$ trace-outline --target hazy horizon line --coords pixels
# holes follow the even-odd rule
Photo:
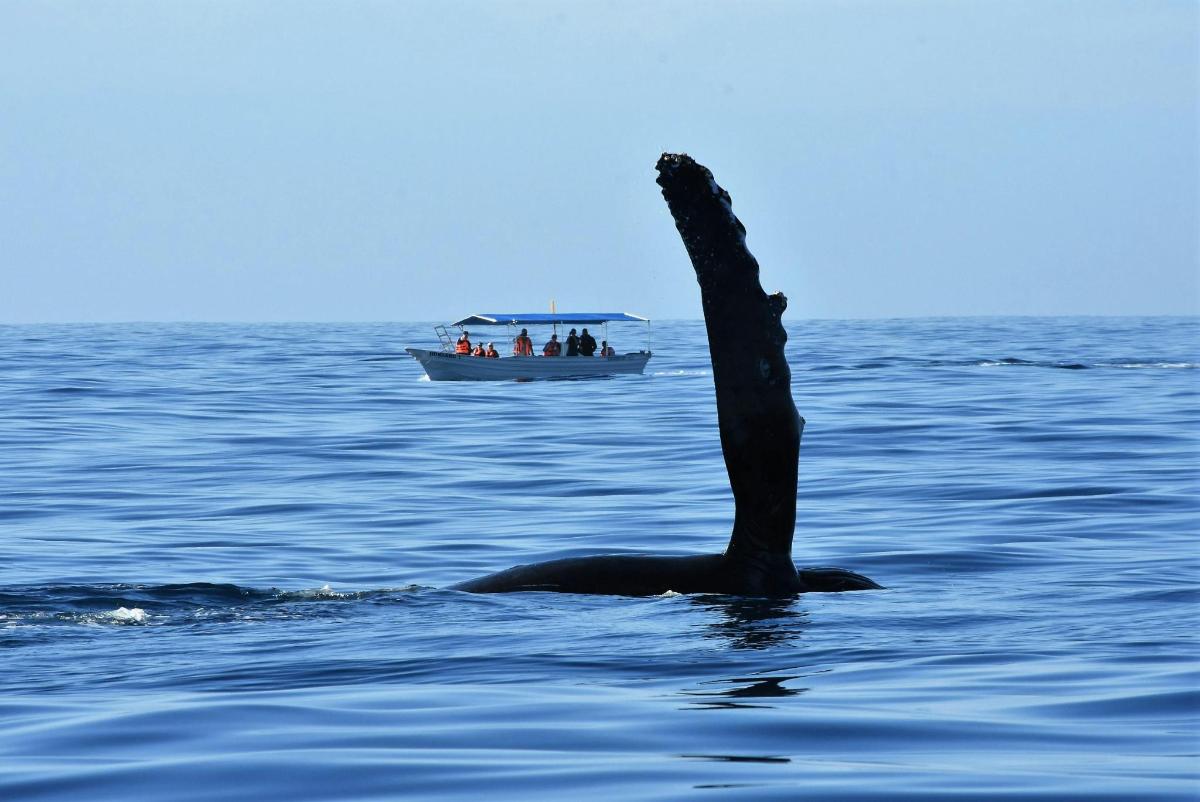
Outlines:
[[[228,319],[129,319],[125,320],[79,320],[59,321],[47,320],[25,321],[0,321],[0,326],[43,326],[124,325],[393,325],[398,324],[454,326],[448,322],[436,319],[353,320],[339,319],[289,319],[267,320]],[[906,320],[974,320],[997,319],[1119,319],[1139,318],[1188,319],[1200,318],[1200,310],[1184,314],[1160,313],[1099,314],[1089,313],[1043,314],[904,315],[857,317],[798,317],[786,322],[810,321],[815,322],[838,321],[844,322]],[[704,317],[648,318],[648,323],[704,322]],[[482,328],[497,327],[510,324],[476,324]],[[640,321],[613,321],[614,324],[636,324]],[[550,323],[527,324],[544,327]]]

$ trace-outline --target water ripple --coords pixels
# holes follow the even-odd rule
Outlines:
[[[703,323],[658,322],[648,375],[603,381],[468,385],[428,382],[402,348],[433,339],[425,324],[0,326],[0,654],[1,798],[22,800],[520,798],[725,799],[1196,799],[1196,688],[1200,418],[1200,322],[1192,318],[791,321],[787,346],[797,404],[805,418],[794,556],[801,565],[842,565],[874,576],[888,591],[765,601],[704,595],[630,599],[527,594],[482,597],[439,588],[519,562],[598,553],[698,554],[724,548],[734,515],[718,434]],[[640,345],[642,333],[613,336]]]

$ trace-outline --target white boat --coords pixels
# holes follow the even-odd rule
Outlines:
[[[591,378],[622,374],[642,374],[652,354],[649,348],[649,319],[626,313],[490,313],[470,316],[452,324],[460,330],[482,326],[508,326],[508,338],[493,338],[501,354],[501,358],[489,358],[455,353],[455,341],[444,326],[434,326],[442,346],[437,350],[408,347],[404,349],[420,362],[431,381],[482,381]],[[603,336],[595,339],[609,341],[608,324],[612,322],[637,322],[646,324],[647,349],[608,356],[511,356],[514,341],[521,327],[550,326],[556,334],[558,327],[597,325],[603,326]],[[535,351],[543,350],[535,341]]]

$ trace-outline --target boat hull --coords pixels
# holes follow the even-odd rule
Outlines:
[[[651,354],[647,352],[635,352],[612,357],[561,357],[515,356],[490,359],[415,348],[405,348],[420,363],[432,381],[487,381],[588,378],[622,374],[642,374]]]

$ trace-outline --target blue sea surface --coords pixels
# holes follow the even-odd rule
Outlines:
[[[33,325],[0,327],[0,800],[519,800],[1193,800],[1200,796],[1200,548],[1200,318],[988,318],[788,322],[795,402],[805,418],[794,556],[799,565],[839,565],[871,576],[887,590],[766,600],[714,596],[594,597],[539,593],[479,596],[440,588],[521,562],[602,553],[708,554],[724,548],[734,512],[719,443],[703,323],[655,323],[653,357],[644,376],[524,383],[430,383],[402,347],[434,342],[428,324],[210,324]],[[643,347],[642,331],[613,328],[617,349]]]

